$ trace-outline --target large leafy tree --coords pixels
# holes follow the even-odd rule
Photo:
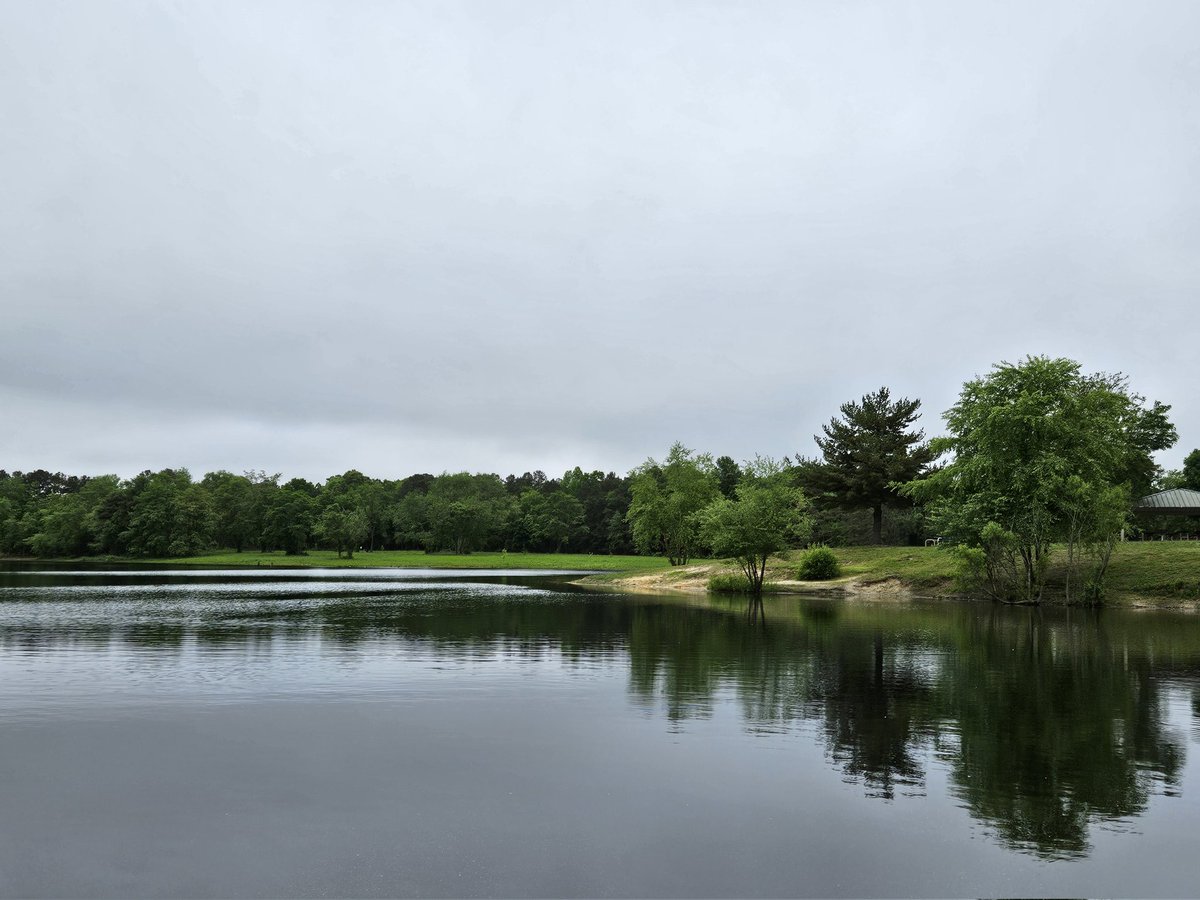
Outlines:
[[[804,538],[807,527],[806,504],[801,490],[793,485],[782,464],[770,458],[760,457],[745,466],[733,499],[721,496],[711,502],[700,514],[701,534],[716,556],[732,558],[739,564],[752,594],[761,595],[768,561],[776,554]]]
[[[736,488],[743,475],[742,468],[729,455],[724,455],[717,458],[715,462],[718,475],[718,486],[721,494],[727,498],[732,499],[736,496]]]
[[[256,535],[253,501],[254,486],[245,475],[236,475],[226,471],[206,473],[201,482],[202,487],[208,492],[214,512],[213,525],[213,537],[217,546],[234,548],[239,553],[248,546]]]
[[[709,454],[697,454],[676,441],[662,463],[649,459],[631,474],[631,499],[627,515],[635,543],[640,552],[665,555],[672,565],[684,565],[695,554],[700,544],[699,514],[718,493],[718,481],[715,467]]]
[[[893,401],[887,386],[866,395],[860,400],[842,404],[840,417],[835,417],[822,428],[823,436],[814,436],[822,455],[821,459],[801,459],[798,468],[802,483],[816,503],[846,509],[872,509],[872,537],[876,543],[882,543],[883,509],[887,507],[909,505],[910,501],[898,493],[894,485],[914,480],[924,474],[935,457],[920,431],[912,428],[919,415],[920,401],[903,398]]]
[[[84,555],[93,549],[97,524],[96,511],[105,500],[119,490],[119,479],[114,474],[88,479],[79,490],[66,493],[53,493],[46,496],[34,511],[27,515],[29,535],[24,541],[36,556],[73,556]]]
[[[356,548],[360,546],[368,537],[370,529],[367,514],[360,508],[348,504],[333,503],[322,512],[315,525],[315,530],[318,536],[334,548],[339,559],[344,552],[348,559],[352,559]]]
[[[183,556],[192,555],[211,546],[213,514],[209,495],[200,485],[192,483],[189,471],[182,469],[163,469],[156,473],[145,473],[144,486],[136,494],[128,520],[128,526],[120,537],[130,553],[145,556]]]
[[[304,490],[292,487],[272,488],[268,496],[268,504],[263,515],[263,540],[266,545],[283,548],[287,555],[301,555],[306,552],[315,521],[316,505],[312,497]]]
[[[513,499],[506,491],[504,483],[496,474],[444,473],[430,480],[426,491],[410,490],[391,508],[390,517],[397,536],[401,541],[421,544],[429,552],[448,550],[461,554],[494,544]]]
[[[1150,454],[1172,445],[1176,436],[1162,404],[1145,405],[1144,398],[1129,392],[1127,378],[1118,374],[1084,374],[1073,360],[1031,357],[1017,364],[999,363],[989,375],[965,383],[957,403],[945,415],[950,436],[931,441],[933,451],[953,453],[952,463],[905,488],[908,495],[934,501],[933,514],[943,532],[978,550],[976,560],[993,592],[1001,599],[1039,603],[1045,587],[1051,545],[1059,540],[1068,544],[1073,566],[1075,552],[1098,550],[1098,567],[1089,574],[1091,593],[1098,595],[1112,542],[1124,521],[1132,494],[1145,490],[1157,469]]]
[[[586,532],[584,507],[573,495],[561,490],[552,491],[547,493],[531,489],[523,492],[510,513],[510,534],[521,542],[522,549],[560,552],[575,537]]]
[[[577,467],[563,474],[561,489],[582,504],[584,516],[582,524],[573,528],[567,548],[592,552],[613,552],[614,542],[618,552],[630,552],[628,528],[623,518],[629,503],[629,488],[627,479],[610,472],[606,473],[598,470],[586,472]],[[614,516],[619,521],[612,535]]]
[[[1189,489],[1200,491],[1200,449],[1195,449],[1185,457],[1182,472],[1182,486]]]

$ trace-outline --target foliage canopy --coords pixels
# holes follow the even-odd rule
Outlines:
[[[672,565],[685,565],[700,547],[700,512],[718,495],[718,474],[709,454],[697,454],[676,441],[661,464],[651,458],[633,472],[630,488],[631,499],[627,516],[637,548],[643,553],[666,556]]]
[[[742,477],[736,488],[736,500],[722,496],[712,501],[700,514],[701,534],[716,556],[734,558],[741,568],[751,593],[761,595],[768,561],[773,555],[806,539],[809,523],[806,513],[807,505],[801,490],[793,485],[788,473],[782,464],[768,457],[759,457],[744,466]]]
[[[1148,489],[1157,470],[1150,453],[1171,446],[1177,437],[1166,415],[1170,408],[1157,402],[1147,407],[1143,398],[1130,392],[1124,375],[1082,373],[1078,362],[1031,356],[1018,364],[998,363],[989,375],[965,383],[957,403],[945,415],[949,436],[931,441],[933,452],[953,454],[951,463],[922,480],[911,481],[904,490],[912,498],[931,501],[934,520],[946,535],[977,551],[966,556],[996,597],[1034,604],[1042,599],[1051,544],[1059,540],[1069,545],[1073,566],[1078,559],[1093,600],[1099,596],[1110,549],[1127,517],[1133,493]]]

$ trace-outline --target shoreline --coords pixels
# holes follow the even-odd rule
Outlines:
[[[797,550],[769,565],[764,596],[806,596],[844,599],[997,603],[985,594],[963,592],[955,582],[949,553],[936,548],[856,548],[835,548],[844,571],[840,577],[825,581],[802,581],[791,577],[802,552]],[[1159,566],[1147,566],[1145,557],[1128,550],[1114,560],[1105,602],[1097,606],[1067,603],[1053,595],[1043,598],[1040,607],[1111,608],[1200,612],[1200,545],[1182,550],[1171,550],[1155,561]],[[725,592],[709,592],[707,585],[711,575],[739,574],[729,561],[706,561],[648,572],[615,572],[587,575],[572,582],[587,589],[689,595],[731,596]]]
[[[332,550],[313,550],[302,556],[288,556],[282,552],[218,551],[194,557],[161,559],[118,557],[80,557],[56,559],[29,557],[0,557],[0,564],[14,568],[109,567],[115,570],[145,568],[277,570],[330,569],[438,569],[467,572],[478,570],[570,573],[568,583],[588,590],[707,595],[710,576],[739,572],[730,560],[697,560],[688,565],[673,567],[662,557],[583,554],[479,552],[461,555],[389,550],[361,551],[352,558],[337,557]],[[943,547],[858,547],[834,548],[844,574],[830,581],[799,581],[793,575],[804,551],[792,551],[770,562],[767,579],[771,595],[874,599],[994,602],[988,597],[963,591],[955,580],[955,556]],[[1105,607],[1200,611],[1200,542],[1132,542],[1119,545],[1110,566]],[[1068,605],[1052,594],[1042,601],[1045,606]]]

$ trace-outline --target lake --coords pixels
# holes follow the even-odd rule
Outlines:
[[[376,570],[68,571],[0,571],[0,896],[806,896],[1194,895],[1200,880],[1200,619],[1184,614],[1015,609],[976,604],[777,598],[751,610],[743,599],[585,593],[558,574]]]

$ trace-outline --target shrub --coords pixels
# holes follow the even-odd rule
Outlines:
[[[710,593],[725,593],[748,594],[752,593],[749,579],[743,574],[726,573],[710,576],[707,587]],[[778,593],[783,590],[777,582],[764,582],[762,586],[762,593]]]
[[[817,545],[808,550],[802,558],[797,571],[797,579],[807,581],[821,581],[836,578],[841,575],[841,566],[835,554],[827,546]]]
[[[750,585],[748,579],[743,574],[718,574],[710,577],[707,586],[710,593],[750,593]]]
[[[959,545],[951,549],[955,559],[954,582],[957,592],[964,594],[975,594],[983,590],[987,583],[987,574],[986,555],[984,549]]]

